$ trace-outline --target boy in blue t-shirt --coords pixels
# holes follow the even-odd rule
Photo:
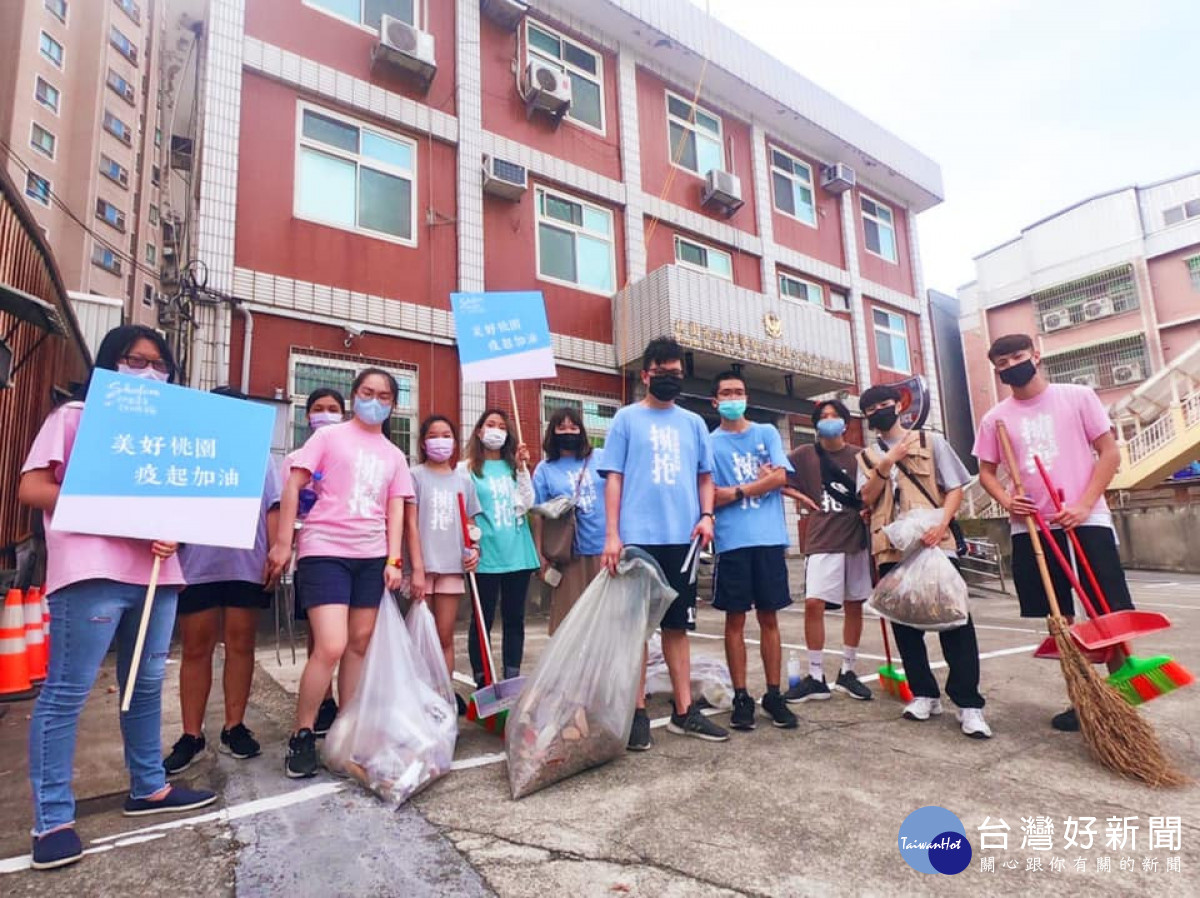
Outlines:
[[[712,401],[721,418],[720,426],[710,434],[715,488],[717,565],[714,577],[714,607],[726,613],[725,632],[726,654],[735,691],[730,726],[746,731],[755,728],[755,703],[747,691],[747,655],[744,638],[745,615],[753,606],[760,626],[762,656],[767,687],[761,706],[778,728],[796,728],[797,720],[780,693],[782,648],[776,612],[791,604],[785,551],[788,541],[781,490],[792,467],[784,454],[779,433],[774,426],[751,422],[745,417],[747,390],[744,378],[731,369],[718,375],[713,382]]]
[[[689,572],[682,571],[693,538],[707,545],[713,539],[713,486],[707,429],[702,417],[674,405],[684,383],[683,349],[674,339],[661,337],[649,342],[643,357],[642,381],[649,393],[641,402],[619,409],[607,434],[600,470],[605,475],[606,537],[602,563],[614,573],[624,545],[637,546],[656,559],[669,584],[678,594],[661,621],[662,646],[673,689],[675,708],[667,728],[670,732],[715,741],[727,741],[728,732],[707,720],[692,703],[690,676],[690,650],[687,631],[695,629],[696,586]],[[651,747],[650,724],[645,709],[645,666],[627,748],[644,751]]]

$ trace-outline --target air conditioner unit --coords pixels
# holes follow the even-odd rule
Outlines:
[[[529,62],[523,74],[521,87],[527,110],[527,119],[536,109],[551,114],[557,124],[571,107],[572,93],[570,78],[563,71],[548,63],[536,59]]]
[[[435,50],[433,35],[415,28],[404,21],[388,15],[383,15],[380,27],[379,43],[373,48],[373,63],[382,61],[415,76],[427,89],[436,72]]]
[[[1127,384],[1137,382],[1144,379],[1143,370],[1141,363],[1128,363],[1114,366],[1112,373],[1113,381],[1116,384]]]
[[[1071,323],[1069,312],[1066,310],[1056,310],[1042,314],[1042,329],[1046,332],[1051,332],[1068,327]]]
[[[718,169],[712,169],[707,172],[705,185],[702,191],[701,201],[703,206],[712,206],[723,210],[727,218],[739,210],[743,205],[740,179],[731,173]]]
[[[483,190],[487,193],[510,200],[518,200],[526,192],[528,184],[526,167],[486,154],[483,158]]]
[[[1083,319],[1090,321],[1110,316],[1114,313],[1112,300],[1107,298],[1086,301],[1083,305],[1082,310]]]
[[[822,166],[821,186],[830,193],[839,194],[851,189],[856,185],[856,173],[851,167],[843,163]]]
[[[1072,384],[1087,386],[1093,388],[1099,388],[1099,379],[1097,375],[1093,373],[1076,375],[1071,378]]]
[[[510,31],[515,31],[528,11],[528,4],[520,0],[481,0],[481,10],[483,15],[492,21]]]

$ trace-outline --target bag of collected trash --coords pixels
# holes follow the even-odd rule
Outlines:
[[[324,742],[323,759],[329,769],[356,779],[392,806],[397,806],[450,769],[457,735],[456,708],[428,680],[426,665],[416,659],[414,647],[396,602],[385,590],[374,632],[364,659],[359,686],[350,702],[342,707]]]
[[[718,659],[693,652],[691,659],[691,688],[694,697],[703,698],[710,707],[722,710],[730,710],[734,691],[730,673],[726,664]],[[673,694],[673,689],[661,644],[661,638],[656,632],[647,643],[647,661],[646,694]]]
[[[423,666],[422,679],[429,684],[452,706],[457,706],[450,673],[447,669],[434,618],[427,601],[412,603],[405,618],[406,626],[413,646],[414,662]]]
[[[942,513],[939,509],[912,509],[883,529],[893,546],[904,554],[902,560],[877,583],[867,606],[890,621],[923,630],[936,631],[952,629],[965,624],[969,615],[967,585],[945,553],[938,547],[925,547],[920,541],[923,534],[941,521]]]
[[[658,625],[675,595],[653,558],[638,549],[625,548],[615,577],[604,570],[592,581],[549,642],[508,720],[505,742],[512,798],[519,798],[589,768],[603,764],[624,752],[635,706],[646,639]]]

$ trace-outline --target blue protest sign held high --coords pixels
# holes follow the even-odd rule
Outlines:
[[[452,293],[451,297],[463,382],[481,382],[556,377],[556,370],[543,296],[540,291],[518,292]]]
[[[255,537],[275,415],[270,407],[96,368],[53,519],[54,530],[252,549]]]

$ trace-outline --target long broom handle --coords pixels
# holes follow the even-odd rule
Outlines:
[[[1105,614],[1111,613],[1105,594],[1101,588],[1074,529],[1065,529],[1073,547],[1075,555],[1079,562],[1100,606]],[[1034,455],[1034,460],[1040,475],[1050,494],[1055,510],[1061,512],[1064,506],[1059,492],[1052,481],[1039,456]]]
[[[152,606],[160,573],[162,559],[155,554],[145,598],[141,617],[121,705],[121,712],[128,712],[130,708],[133,694],[139,671],[142,653],[151,615]]]
[[[880,615],[880,623],[886,663],[889,668],[893,667],[890,645],[887,629],[887,621]],[[874,558],[869,558],[869,566],[870,576],[873,588],[877,585],[879,580],[878,571]]]
[[[474,612],[476,619],[477,633],[481,651],[481,660],[484,665],[485,680],[488,685],[495,684],[494,663],[479,595],[475,570],[467,572],[472,594]],[[473,548],[468,522],[464,493],[458,492],[457,498],[464,548]]]

